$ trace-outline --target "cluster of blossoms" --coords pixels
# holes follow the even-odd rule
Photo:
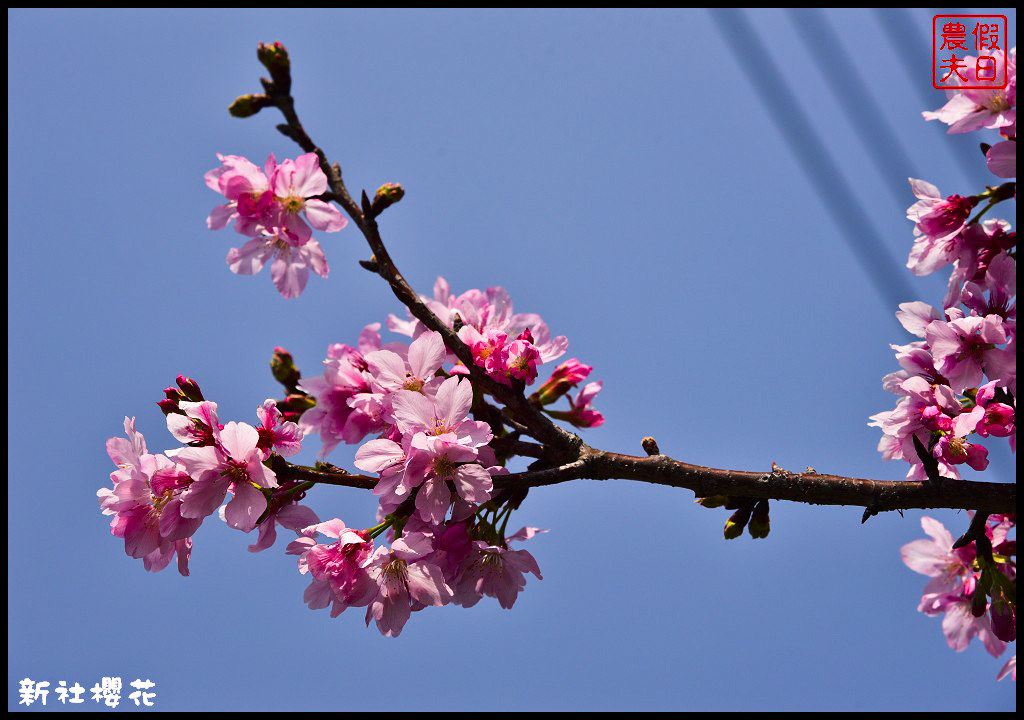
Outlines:
[[[103,514],[112,515],[111,533],[124,539],[127,555],[143,559],[147,570],[158,571],[164,568],[177,552],[179,572],[188,576],[188,563],[194,534],[205,518],[217,511],[230,491],[232,498],[223,508],[222,517],[230,526],[248,532],[255,529],[274,501],[274,518],[297,529],[317,520],[316,516],[288,499],[289,487],[279,487],[275,474],[265,463],[274,455],[294,455],[300,448],[302,433],[294,422],[285,421],[272,398],[257,409],[258,426],[237,422],[219,423],[216,403],[204,400],[196,381],[179,376],[178,387],[165,389],[166,398],[158,403],[166,416],[167,429],[183,446],[158,454],[148,454],[145,438],[135,430],[135,418],[125,418],[126,438],[112,438],[107,441],[107,452],[117,468],[110,476],[113,488],[101,488],[97,493]],[[260,538],[253,550],[264,549],[273,543],[273,519],[260,525]]]
[[[298,534],[286,551],[298,556],[298,571],[312,577],[304,597],[310,608],[331,607],[332,617],[349,607],[366,607],[366,624],[373,620],[384,635],[398,636],[413,610],[453,603],[469,608],[486,595],[511,609],[530,574],[541,579],[540,569],[529,551],[510,548],[510,543],[528,540],[541,530],[526,527],[506,536],[508,520],[526,492],[496,487],[495,478],[508,473],[509,441],[516,439],[468,377],[469,371],[448,352],[440,334],[413,322],[390,318],[389,327],[412,341],[383,343],[378,322],[364,328],[356,345],[330,344],[322,376],[302,377],[286,352],[278,347],[271,369],[288,393],[283,401],[267,400],[257,411],[260,424],[219,423],[216,403],[205,400],[195,382],[181,376],[160,402],[169,430],[183,447],[150,456],[132,418],[125,421],[128,439],[110,439],[107,450],[118,469],[111,476],[113,487],[98,491],[102,512],[113,515],[112,533],[124,539],[127,554],[144,559],[147,569],[161,570],[177,551],[182,574],[186,574],[191,538],[204,519],[218,510],[228,525],[244,532],[259,531],[253,553],[273,546],[279,525]],[[537,380],[539,367],[564,355],[568,344],[564,337],[553,338],[539,315],[515,313],[504,289],[472,290],[456,297],[439,277],[433,298],[424,298],[472,349],[475,362],[494,380],[524,388]],[[376,526],[352,529],[338,518],[324,522],[299,502],[315,481],[291,480],[284,458],[300,452],[303,439],[319,435],[321,459],[340,443],[358,444],[354,466],[377,477],[373,491],[380,501]],[[571,395],[592,369],[573,358],[558,365],[530,398],[535,407],[581,428],[601,425],[604,417],[590,405],[602,384],[590,383]],[[548,408],[564,396],[569,409]],[[334,467],[320,462],[314,472]]]
[[[942,629],[950,648],[958,652],[965,650],[972,639],[977,637],[994,658],[1004,653],[1008,643],[1015,641],[1015,539],[1009,539],[1008,534],[1015,526],[1015,515],[991,515],[984,527],[985,538],[955,549],[953,537],[941,523],[929,517],[922,517],[922,527],[931,540],[922,539],[906,544],[901,550],[902,560],[910,569],[932,578],[925,587],[918,610],[930,616],[943,615]],[[999,672],[998,680],[1008,676],[1016,680],[1015,654]]]
[[[224,196],[229,202],[213,209],[207,220],[208,228],[217,230],[233,222],[235,230],[251,239],[240,248],[231,248],[226,261],[233,273],[256,274],[271,260],[271,277],[279,292],[286,298],[298,297],[306,286],[310,269],[322,277],[328,275],[328,264],[320,245],[312,236],[312,228],[327,232],[340,231],[348,222],[338,209],[317,197],[327,192],[328,182],[315,153],[307,153],[293,160],[287,159],[279,164],[271,154],[262,169],[244,157],[218,155],[221,166],[206,173],[206,185]]]
[[[1015,198],[1015,182],[1006,182],[974,196],[943,196],[936,186],[922,180],[909,180],[916,201],[906,214],[914,224],[914,242],[906,265],[916,275],[927,275],[950,265],[951,273],[941,311],[923,302],[902,303],[896,318],[917,340],[904,345],[892,345],[901,369],[884,377],[883,387],[898,397],[895,409],[872,415],[870,424],[883,432],[878,448],[885,459],[908,461],[907,479],[920,481],[945,477],[960,479],[959,465],[982,471],[988,467],[988,451],[981,439],[1004,438],[1015,453],[1016,363],[1016,236],[1007,220],[981,218],[998,203]],[[1013,560],[998,555],[979,564],[976,542],[952,551],[952,539],[940,523],[925,518],[925,530],[936,540],[914,542],[904,548],[903,558],[911,568],[935,578],[926,591],[919,610],[930,615],[945,613],[943,628],[952,648],[962,650],[973,636],[980,637],[991,654],[998,655],[1015,636],[1013,591],[1003,595],[992,577],[1014,579]],[[1007,84],[1004,88],[951,90],[945,107],[923,114],[926,120],[939,120],[949,125],[951,134],[986,129],[998,131],[1002,140],[995,145],[981,144],[989,169],[998,177],[1015,179],[1015,49],[1007,58]],[[988,532],[991,543],[1015,554],[1015,542],[1005,536],[1016,525],[1014,516],[997,516]],[[1012,659],[1000,677],[1016,671]],[[972,74],[969,84],[981,84]]]

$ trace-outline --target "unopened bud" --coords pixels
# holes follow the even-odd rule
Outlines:
[[[1016,638],[1015,619],[1015,607],[1001,596],[994,599],[990,606],[991,624],[993,632],[997,638],[1006,642],[1014,642]]]
[[[971,600],[971,612],[974,617],[979,618],[985,614],[988,604],[986,594],[978,589],[977,588]]]
[[[567,393],[590,374],[592,368],[582,363],[573,357],[556,367],[550,378],[530,397],[532,401],[545,405],[553,403]]]
[[[272,44],[259,43],[257,53],[258,61],[266,67],[275,83],[279,83],[284,80],[290,83],[290,60],[286,49],[279,41]]]
[[[656,441],[653,437],[647,436],[642,439],[642,447],[648,456],[661,455],[660,450]]]
[[[179,389],[175,387],[169,387],[164,390],[166,398],[176,403],[186,399]]]
[[[160,408],[164,415],[177,414],[182,414],[176,401],[169,399],[163,399],[156,403]]]
[[[716,495],[702,498],[696,498],[695,502],[706,508],[714,508],[721,507],[729,502],[729,497],[722,495]]]
[[[404,196],[405,192],[403,187],[397,183],[386,183],[377,189],[371,205],[371,213],[375,216],[379,214],[392,205],[400,201]]]
[[[735,539],[741,535],[750,518],[753,506],[748,504],[735,511],[725,524],[723,532],[725,539]]]
[[[202,402],[204,398],[198,384],[193,379],[180,375],[176,379],[176,383],[187,400],[194,402]]]
[[[276,347],[270,365],[272,372],[274,378],[284,386],[287,392],[294,393],[301,376],[295,365],[291,354],[281,347]]]
[[[316,405],[315,398],[300,392],[290,394],[283,400],[277,400],[277,407],[281,412],[285,421],[297,422],[303,413]]]
[[[770,531],[769,504],[768,499],[761,499],[757,503],[752,514],[748,527],[748,532],[752,538],[763,538],[767,537]]]
[[[248,94],[237,97],[230,105],[228,109],[230,114],[235,117],[242,118],[253,116],[262,109],[270,104],[269,99],[266,95],[260,94]]]

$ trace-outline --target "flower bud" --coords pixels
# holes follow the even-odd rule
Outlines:
[[[696,498],[695,502],[706,508],[714,508],[721,507],[729,502],[729,497],[722,495],[716,495],[702,498]]]
[[[258,61],[266,67],[275,83],[279,83],[282,79],[290,81],[290,60],[286,49],[279,41],[269,45],[261,42],[258,47],[257,53]]]
[[[242,118],[253,116],[262,109],[270,104],[268,96],[261,94],[248,94],[237,97],[230,105],[228,109],[230,114],[235,117]]]
[[[202,402],[204,398],[198,384],[193,379],[180,375],[176,379],[176,383],[187,401],[198,402]]]
[[[283,400],[277,400],[277,408],[282,412],[284,421],[297,422],[303,413],[316,405],[315,398],[300,392],[290,394]]]
[[[1016,638],[1015,625],[1015,606],[999,595],[992,603],[990,607],[991,621],[992,630],[996,637],[1005,642],[1014,642]]]
[[[276,347],[270,365],[272,372],[274,378],[284,386],[286,391],[290,393],[295,393],[297,389],[297,385],[301,377],[300,373],[296,367],[292,356],[283,347]]]
[[[735,539],[741,535],[751,516],[753,504],[747,504],[734,512],[726,522],[723,532],[725,539]]]
[[[165,416],[172,414],[182,414],[176,401],[169,399],[163,399],[156,403]]]
[[[748,527],[748,532],[752,538],[763,538],[767,537],[770,531],[769,504],[768,499],[761,499],[757,503],[753,511]]]
[[[373,216],[376,216],[392,205],[400,201],[404,196],[405,192],[403,187],[397,183],[386,183],[377,189],[371,205],[371,212]]]
[[[551,404],[567,393],[590,374],[592,368],[582,363],[573,357],[557,366],[549,379],[531,396],[531,400],[544,405]]]
[[[651,436],[647,436],[642,439],[642,447],[648,456],[653,456],[660,455],[660,449],[655,439]]]
[[[172,401],[176,404],[182,400],[185,400],[186,398],[177,387],[167,387],[164,391],[165,396],[167,399]]]

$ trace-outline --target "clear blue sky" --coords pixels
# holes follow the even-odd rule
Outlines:
[[[538,311],[606,386],[598,401],[609,422],[585,438],[600,448],[638,453],[643,435],[654,435],[665,452],[689,462],[747,470],[779,465],[884,479],[902,478],[904,466],[881,462],[867,417],[894,404],[879,382],[896,367],[888,343],[909,341],[849,248],[707,11],[222,12],[9,11],[9,283],[8,704],[14,707],[20,678],[93,684],[104,675],[154,680],[157,709],[891,709],[1004,710],[1015,707],[1015,685],[993,682],[1001,663],[975,643],[961,655],[948,650],[937,621],[914,611],[926,579],[901,565],[898,548],[921,535],[918,512],[883,514],[861,526],[859,509],[773,504],[770,538],[723,541],[724,511],[700,509],[689,492],[620,481],[582,481],[534,490],[512,522],[552,529],[529,544],[543,571],[509,612],[490,602],[417,613],[398,640],[384,639],[353,610],[335,621],[301,603],[305,584],[283,546],[252,556],[243,536],[211,518],[197,534],[190,578],[145,572],[111,535],[94,497],[112,469],[102,445],[133,414],[154,451],[174,446],[154,401],[179,372],[195,377],[227,418],[253,422],[256,405],[279,392],[266,367],[275,344],[292,350],[302,370],[315,372],[329,342],[353,342],[363,325],[401,311],[386,287],[355,264],[369,253],[354,229],[322,238],[333,271],[328,282],[315,277],[297,302],[281,299],[266,276],[233,277],[223,259],[237,235],[208,232],[203,221],[218,199],[201,181],[218,153],[297,155],[270,112],[243,121],[225,110],[235,95],[259,90],[256,42],[282,40],[294,59],[294,93],[303,122],[356,189],[399,180],[409,194],[382,219],[382,232],[405,276],[425,293],[442,273],[456,290],[502,284],[521,311]],[[849,9],[825,15],[917,173],[948,193],[980,190],[979,136],[948,136],[919,117],[943,101],[930,87],[930,13],[912,10],[898,54],[881,29],[896,16]],[[880,174],[785,11],[747,14],[899,266],[910,248],[909,195],[895,199],[884,184],[911,171],[893,158]],[[368,493],[327,488],[308,496],[321,517],[371,525],[374,503]],[[916,299],[939,302],[945,279],[906,276]],[[1003,451],[989,474],[1009,479],[1014,459]],[[967,526],[964,514],[936,512],[955,534]],[[966,175],[955,153],[967,153],[978,171]],[[347,466],[354,448],[342,447],[331,460]]]

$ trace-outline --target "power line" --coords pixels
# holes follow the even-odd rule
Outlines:
[[[920,177],[887,120],[887,116],[869,91],[830,25],[817,8],[790,9],[786,12],[806,47],[814,57],[816,65],[824,75],[830,90],[852,124],[882,180],[900,209],[905,209],[913,200],[906,177]]]
[[[922,109],[931,110],[941,106],[947,100],[942,92],[933,88],[922,70],[924,65],[919,58],[930,57],[930,50],[926,41],[922,39],[918,24],[913,22],[906,8],[876,8],[874,14],[901,64],[912,86],[918,94]],[[951,153],[967,182],[984,186],[992,180],[983,170],[985,164],[978,161],[980,154],[977,144],[968,144],[952,141],[945,123],[932,122],[936,132],[943,136],[943,146]]]
[[[742,10],[730,9],[713,9],[711,15],[762,103],[798,161],[805,175],[832,217],[850,249],[887,307],[894,309],[915,296],[901,266],[894,258],[854,193],[771,56],[751,26]]]

